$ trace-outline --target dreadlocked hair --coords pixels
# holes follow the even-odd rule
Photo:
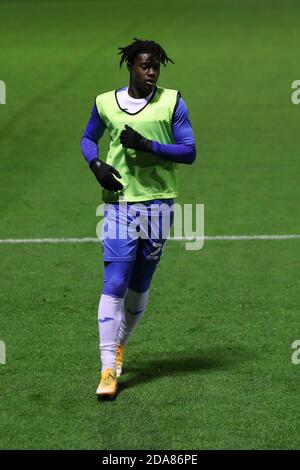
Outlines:
[[[166,67],[167,62],[171,62],[174,64],[173,60],[168,57],[164,49],[157,43],[153,41],[148,40],[144,40],[133,38],[135,40],[130,45],[123,47],[117,47],[121,51],[117,53],[121,55],[120,66],[121,68],[123,63],[124,62],[133,64],[136,55],[140,53],[150,53],[154,56],[158,57],[161,63]]]

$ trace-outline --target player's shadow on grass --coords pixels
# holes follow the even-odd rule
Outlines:
[[[135,386],[156,380],[162,377],[176,375],[176,376],[194,373],[204,373],[211,369],[217,370],[218,369],[230,369],[235,365],[249,360],[254,358],[256,354],[240,346],[238,347],[223,347],[218,349],[204,350],[196,350],[188,354],[184,352],[177,352],[171,351],[159,356],[140,360],[136,359],[127,363],[125,358],[124,374],[120,379],[118,386],[119,392],[126,388]]]

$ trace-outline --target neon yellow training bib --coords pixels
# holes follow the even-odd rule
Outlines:
[[[177,164],[164,159],[149,152],[124,148],[120,142],[120,134],[127,124],[146,138],[157,141],[162,144],[168,144],[175,143],[172,131],[172,119],[179,91],[160,87],[156,87],[153,97],[141,110],[134,115],[122,110],[118,104],[116,91],[111,91],[98,95],[96,99],[96,106],[99,114],[110,134],[110,146],[107,157],[106,162],[118,170],[122,177],[123,190],[118,192],[103,190],[102,194],[104,202],[116,202],[121,201],[134,202],[177,197],[178,193],[177,174]]]

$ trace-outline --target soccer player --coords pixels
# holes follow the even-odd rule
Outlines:
[[[126,47],[119,47],[120,68],[125,61],[129,74],[129,85],[97,95],[90,119],[81,140],[82,153],[103,190],[102,197],[105,204],[102,244],[104,265],[104,283],[98,310],[98,320],[100,341],[101,377],[96,393],[100,397],[115,397],[117,390],[117,377],[122,373],[125,348],[147,306],[151,281],[161,255],[167,236],[161,225],[167,222],[169,231],[173,218],[173,200],[177,195],[177,164],[192,164],[196,157],[195,141],[186,105],[178,91],[157,86],[161,64],[174,63],[159,44],[154,41],[135,39]],[[110,134],[110,145],[106,162],[99,158],[98,143],[106,128]],[[125,231],[125,237],[117,236]]]

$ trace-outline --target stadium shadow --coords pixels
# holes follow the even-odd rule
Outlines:
[[[238,363],[245,362],[255,359],[255,352],[248,350],[241,346],[237,347],[228,346],[208,351],[198,350],[194,351],[188,355],[183,352],[177,352],[171,351],[161,356],[151,358],[147,360],[140,360],[136,359],[127,363],[125,358],[125,362],[124,373],[118,383],[118,387],[119,393],[126,388],[135,386],[156,380],[162,377],[176,375],[181,375],[200,372],[200,373],[210,369],[230,369]]]

